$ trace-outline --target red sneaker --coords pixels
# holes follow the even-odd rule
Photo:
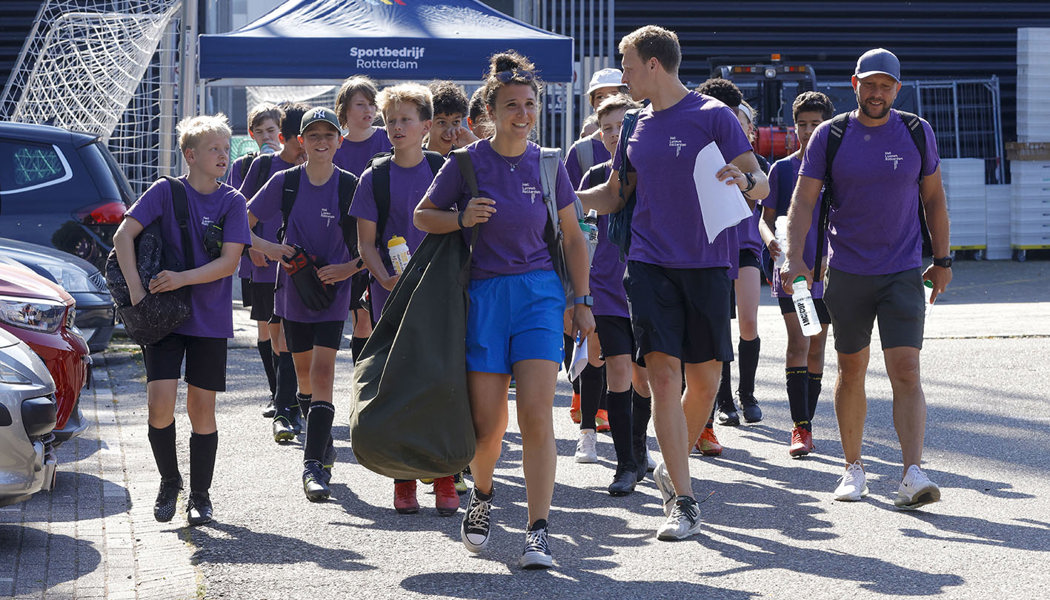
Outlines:
[[[709,427],[705,427],[695,447],[703,456],[721,456],[723,449],[722,445],[718,441],[713,429]]]
[[[460,500],[455,488],[454,476],[446,476],[434,480],[435,505],[439,515],[444,516],[450,516],[456,514],[460,506]]]
[[[794,458],[799,458],[808,454],[813,449],[812,442],[812,436],[810,432],[803,427],[796,427],[792,430],[791,437],[791,444],[789,448],[789,455]]]
[[[400,514],[414,514],[418,512],[419,506],[416,496],[416,480],[401,482],[395,482],[394,488],[394,508]]]
[[[569,410],[571,419],[574,423],[579,424],[582,418],[580,394],[574,392],[572,398],[572,402]]]
[[[595,418],[597,432],[610,432],[610,426],[608,420],[608,412],[604,409],[598,409]]]

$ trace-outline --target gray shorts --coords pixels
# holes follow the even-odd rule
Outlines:
[[[831,317],[836,351],[846,354],[859,352],[870,345],[871,335],[874,319],[878,318],[879,332],[883,349],[904,346],[922,349],[925,311],[923,285],[921,268],[883,275],[856,275],[829,268],[824,299]]]

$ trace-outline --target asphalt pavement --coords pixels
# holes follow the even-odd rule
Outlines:
[[[942,501],[915,512],[898,512],[891,503],[900,477],[900,456],[891,418],[891,393],[876,335],[867,385],[869,404],[864,450],[871,493],[863,502],[848,504],[830,500],[843,466],[831,398],[835,377],[834,352],[829,351],[823,392],[814,423],[816,453],[794,461],[786,453],[791,425],[783,385],[784,326],[774,302],[764,298],[759,319],[762,346],[756,393],[766,416],[760,424],[715,428],[726,449],[720,458],[692,458],[693,481],[704,525],[701,535],[673,544],[654,539],[663,518],[658,493],[649,477],[628,497],[612,498],[605,491],[614,470],[611,437],[599,435],[599,464],[579,465],[573,461],[577,432],[568,415],[570,387],[561,377],[555,402],[558,470],[550,527],[556,568],[541,573],[518,570],[526,517],[520,438],[512,416],[497,474],[493,535],[487,551],[470,555],[459,540],[460,517],[439,517],[428,485],[419,485],[420,514],[399,516],[392,508],[393,482],[355,464],[348,437],[351,361],[347,343],[337,362],[335,438],[339,454],[329,503],[310,504],[301,493],[301,445],[277,446],[270,437],[270,422],[259,415],[267,392],[254,341],[254,328],[243,309],[236,310],[237,335],[229,353],[228,391],[219,397],[219,456],[212,493],[216,522],[186,529],[183,511],[165,526],[152,522],[150,510],[158,479],[146,443],[141,360],[132,350],[105,354],[115,427],[89,430],[77,444],[119,447],[123,463],[103,464],[96,478],[108,482],[107,469],[121,473],[101,497],[121,499],[81,518],[61,517],[56,528],[54,507],[81,497],[97,480],[79,479],[94,455],[71,454],[60,470],[59,487],[0,517],[0,596],[6,580],[17,597],[90,597],[82,581],[99,581],[130,598],[560,598],[1040,598],[1050,587],[1045,561],[1050,553],[1050,415],[1050,367],[1050,262],[957,262],[954,285],[935,306],[928,325],[921,366],[929,410],[924,469],[942,487]],[[70,574],[60,578],[26,575],[6,563],[40,555],[46,558],[67,545],[77,549]],[[108,523],[128,523],[131,569],[118,571],[128,558],[109,558],[121,545],[77,534]],[[179,436],[185,466],[189,423],[180,407]],[[130,592],[118,584],[122,578],[134,582]]]

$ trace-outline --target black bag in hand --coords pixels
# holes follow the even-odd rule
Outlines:
[[[324,284],[320,279],[318,271],[319,266],[315,261],[302,247],[296,245],[294,254],[285,260],[289,264],[283,265],[305,307],[313,311],[321,311],[327,309],[332,303],[335,297],[334,286]]]

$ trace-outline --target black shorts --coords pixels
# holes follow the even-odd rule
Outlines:
[[[370,278],[370,274],[366,271],[360,271],[351,277],[351,295],[350,310],[365,309],[370,311],[370,307],[362,301],[362,297],[368,289]]]
[[[852,274],[829,268],[827,277],[824,299],[831,317],[837,351],[846,354],[859,352],[870,345],[873,322],[877,317],[882,349],[907,346],[922,349],[925,313],[922,268],[917,268],[892,274],[868,276]]]
[[[341,345],[344,321],[332,321],[312,323],[293,321],[284,318],[283,323],[285,337],[289,352],[298,353],[310,351],[316,346],[338,350]]]
[[[600,315],[594,317],[597,333],[601,347],[603,358],[621,355],[629,355],[640,366],[644,367],[644,359],[639,359],[636,355],[636,348],[630,318]]]
[[[251,282],[250,278],[240,278],[241,286],[242,306],[246,308],[251,307],[253,299],[251,291]]]
[[[739,268],[748,267],[753,267],[760,271],[762,270],[759,256],[755,251],[748,249],[739,249]]]
[[[725,268],[691,269],[670,269],[635,261],[628,261],[624,282],[628,297],[635,341],[638,347],[637,354],[642,357],[652,352],[661,352],[678,358],[686,363],[701,363],[713,360],[728,362],[733,361],[733,347],[730,326],[730,296],[732,285]]]
[[[186,360],[185,383],[201,389],[218,392],[226,389],[227,338],[220,338],[190,336],[173,333],[155,343],[143,347],[143,357],[148,381],[178,379],[182,370],[183,356]]]
[[[826,305],[822,298],[814,298],[813,300],[818,317],[820,323],[826,325],[831,323],[831,318]],[[793,300],[790,298],[777,297],[782,315],[790,314],[794,314],[796,311]]]
[[[251,297],[252,295],[250,318],[255,321],[269,321],[273,315],[274,309],[274,289],[275,283],[262,283],[252,282],[251,287]]]

